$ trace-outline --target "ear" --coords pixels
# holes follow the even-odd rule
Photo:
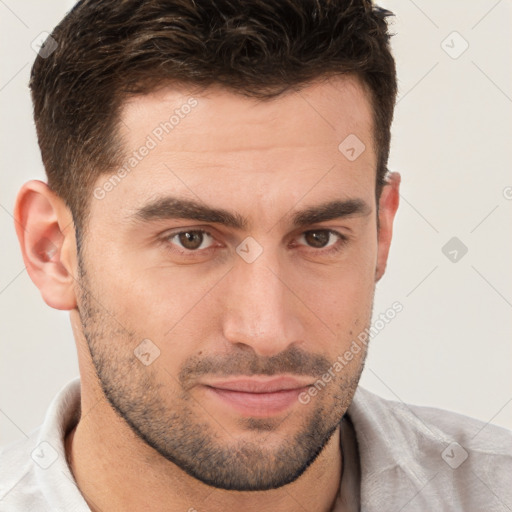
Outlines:
[[[385,272],[393,231],[393,223],[399,204],[399,187],[401,180],[400,173],[394,172],[388,175],[387,183],[384,185],[379,202],[379,220],[378,243],[378,249],[375,282],[379,281]]]
[[[25,265],[30,277],[39,290],[45,302],[53,308],[61,310],[70,310],[76,308],[76,301],[74,289],[74,270],[76,266],[76,243],[72,215],[62,199],[57,196],[45,183],[37,180],[32,180],[23,185],[18,194],[14,211],[15,225]]]

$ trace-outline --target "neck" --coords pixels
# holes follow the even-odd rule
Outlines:
[[[127,424],[116,414],[99,389],[89,393],[82,387],[81,403],[82,416],[78,424],[66,437],[66,452],[69,464],[79,488],[92,511],[145,510],[153,512],[204,509],[206,503],[209,512],[241,509],[248,512],[270,509],[276,512],[296,511],[299,505],[307,510],[322,512],[331,511],[339,491],[341,472],[340,428],[338,428],[315,461],[296,481],[275,490],[243,492],[222,490],[206,485],[187,474],[174,464],[163,457],[134,434]]]

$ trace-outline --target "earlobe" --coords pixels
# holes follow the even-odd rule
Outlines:
[[[74,243],[74,228],[71,214],[61,198],[56,195],[44,182],[33,180],[24,184],[18,194],[14,212],[16,230],[26,268],[32,280],[40,291],[43,298],[48,305],[56,309],[65,310],[70,310],[76,307],[76,300],[74,290],[74,272],[76,257],[76,251],[62,251],[66,243]]]
[[[378,245],[378,251],[375,278],[376,282],[380,280],[384,274],[386,268],[389,251],[392,238],[394,218],[399,205],[399,189],[401,178],[400,173],[395,172],[388,174],[388,179],[386,184],[383,188],[379,202],[379,218]]]

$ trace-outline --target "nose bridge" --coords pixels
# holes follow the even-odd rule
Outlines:
[[[236,262],[229,276],[224,322],[224,336],[231,343],[251,346],[260,355],[270,356],[285,350],[289,345],[300,340],[300,326],[299,321],[294,314],[291,293],[280,278],[280,267],[278,258],[270,255],[269,251],[264,251],[254,262],[248,263],[241,258]]]

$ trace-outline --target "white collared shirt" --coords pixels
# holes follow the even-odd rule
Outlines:
[[[359,510],[366,512],[420,512],[430,511],[499,512],[512,510],[512,432],[502,428],[451,412],[386,400],[364,389],[359,387],[347,412],[341,438],[344,449],[345,467],[339,495],[332,511]],[[66,433],[77,423],[80,413],[80,379],[76,378],[70,382],[56,395],[49,408],[42,426],[30,433],[29,437],[0,449],[0,512],[91,512],[78,488],[66,460],[64,440]]]

